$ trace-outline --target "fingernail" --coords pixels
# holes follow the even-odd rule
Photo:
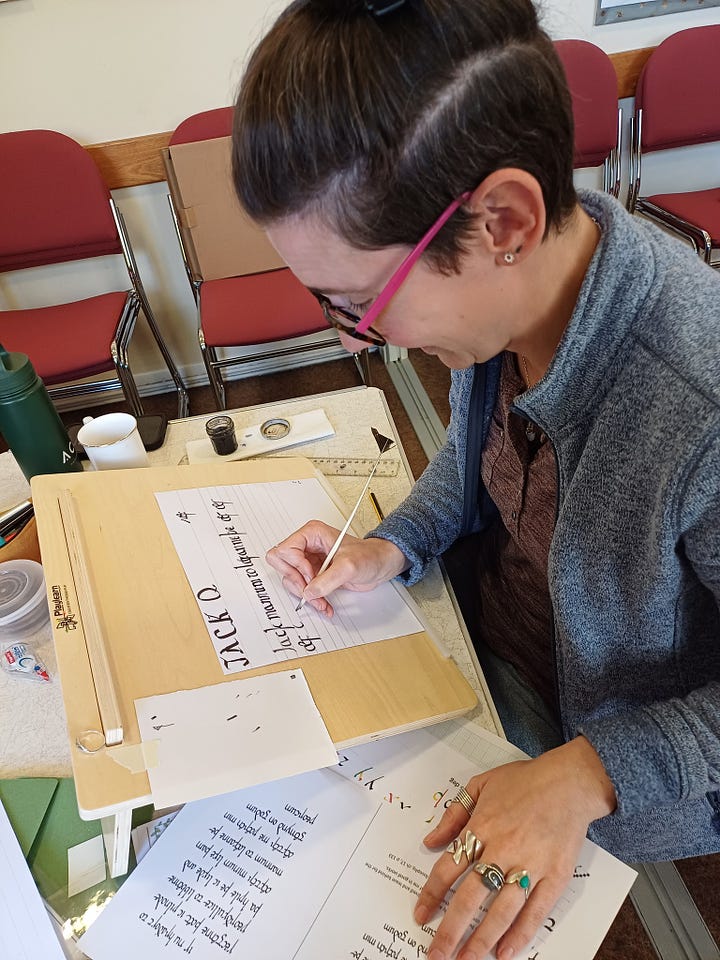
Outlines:
[[[430,950],[428,956],[428,960],[446,960],[445,955],[442,951],[436,948]]]
[[[497,952],[497,960],[511,960],[515,954],[515,949],[511,946],[501,946]]]
[[[437,828],[433,828],[424,838],[423,842],[428,843],[432,837],[436,834],[437,830]]]
[[[414,917],[416,922],[420,925],[424,924],[428,920],[430,916],[430,911],[426,905],[417,905],[414,911]]]

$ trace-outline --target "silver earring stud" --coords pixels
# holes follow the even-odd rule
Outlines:
[[[515,261],[515,255],[509,251],[505,253],[503,258],[505,263],[509,264],[513,264]]]

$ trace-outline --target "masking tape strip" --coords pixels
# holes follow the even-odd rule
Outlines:
[[[116,762],[127,769],[133,774],[140,773],[158,765],[158,752],[159,738],[149,741],[143,741],[138,744],[125,744],[107,748],[107,755]]]
[[[178,217],[181,227],[187,229],[194,229],[197,225],[197,217],[195,211],[195,207],[183,207],[178,210]]]

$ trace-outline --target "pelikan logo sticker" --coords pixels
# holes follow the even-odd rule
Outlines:
[[[75,614],[71,612],[67,589],[63,590],[59,585],[51,585],[52,607],[52,615],[56,629],[68,632],[77,629],[77,622]]]

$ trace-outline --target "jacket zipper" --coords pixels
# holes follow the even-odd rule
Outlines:
[[[565,726],[561,709],[559,693],[558,662],[557,649],[558,643],[556,625],[553,606],[551,601],[550,609],[552,636],[551,653],[552,657],[554,697],[557,713],[560,722],[562,734],[566,736]],[[557,524],[559,514],[560,492],[560,474],[557,453],[549,434],[542,425],[533,420],[512,403],[509,410],[526,421],[535,423],[545,434],[553,449],[556,478],[556,494],[553,533]],[[549,576],[548,578],[548,592],[549,590]]]

